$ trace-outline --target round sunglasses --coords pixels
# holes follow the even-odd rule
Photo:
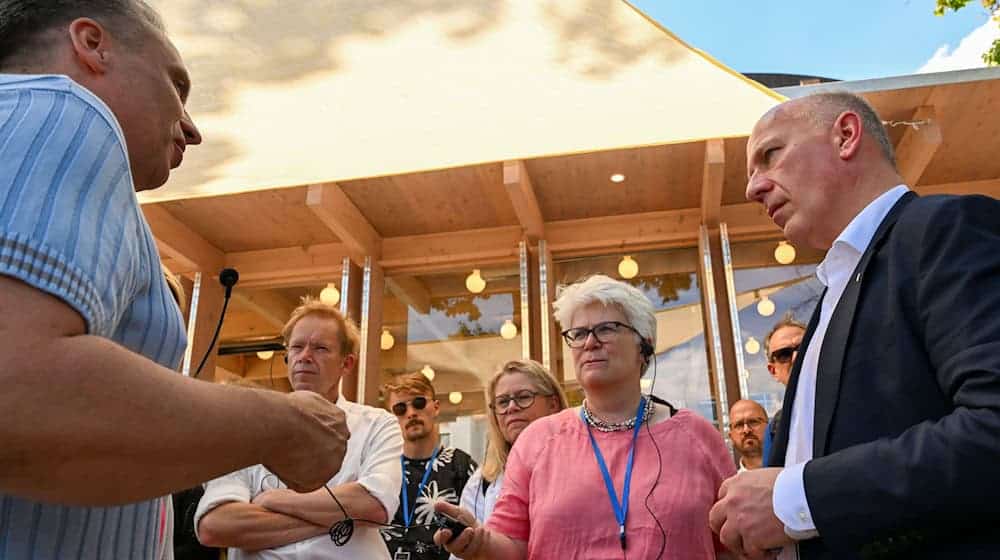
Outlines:
[[[407,412],[408,406],[412,406],[414,410],[422,410],[428,405],[428,399],[422,396],[418,396],[409,401],[398,402],[391,407],[392,412],[398,417],[404,416]]]

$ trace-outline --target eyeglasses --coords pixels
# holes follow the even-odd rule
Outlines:
[[[501,395],[496,396],[493,401],[488,406],[498,414],[505,414],[509,411],[511,403],[515,403],[520,410],[531,407],[537,395],[549,396],[550,395],[527,390],[523,390],[513,394]]]
[[[616,321],[608,321],[596,324],[592,328],[582,327],[578,327],[565,330],[561,334],[570,348],[582,348],[591,334],[593,334],[597,341],[603,344],[610,342],[616,338],[621,333],[623,329],[631,330],[641,337],[641,334],[632,326]]]
[[[767,423],[765,420],[758,418],[749,418],[751,419],[742,420],[732,423],[730,429],[735,432],[741,431],[747,428],[754,430]]]
[[[398,417],[402,417],[407,413],[408,405],[411,406],[415,410],[422,410],[428,405],[428,399],[422,396],[418,396],[409,401],[398,402],[391,407],[392,412]]]
[[[782,364],[791,362],[795,353],[799,349],[799,345],[795,345],[777,349],[772,352],[769,357],[769,362],[773,363],[777,362]]]

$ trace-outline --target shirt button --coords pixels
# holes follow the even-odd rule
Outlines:
[[[808,522],[808,516],[806,512],[802,510],[800,510],[798,514],[800,521],[804,522]]]

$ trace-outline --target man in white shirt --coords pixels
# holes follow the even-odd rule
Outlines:
[[[284,483],[262,465],[247,468],[209,482],[195,514],[195,525],[200,541],[207,546],[229,547],[229,560],[272,559],[389,559],[388,552],[375,524],[385,524],[398,507],[401,484],[401,474],[398,464],[402,448],[401,432],[396,419],[385,410],[348,402],[339,395],[339,380],[352,371],[356,362],[359,335],[356,326],[336,308],[308,298],[292,315],[282,332],[287,350],[288,376],[294,391],[309,391],[320,394],[344,410],[351,435],[341,470],[330,480],[326,488],[303,494],[287,489]],[[329,533],[332,527],[348,518],[354,520],[353,534],[346,543],[335,544]]]
[[[808,327],[791,374],[773,454],[781,467],[745,472],[723,483],[709,523],[729,550],[751,558],[766,558],[780,549],[780,558],[980,558],[1000,556],[1000,537],[993,528],[1000,513],[1000,489],[992,483],[1000,456],[1000,294],[1000,201],[980,196],[917,196],[907,190],[895,166],[893,148],[877,114],[859,97],[845,93],[825,93],[789,101],[770,111],[756,125],[748,143],[748,199],[760,202],[791,242],[829,250],[816,273],[826,289]]]

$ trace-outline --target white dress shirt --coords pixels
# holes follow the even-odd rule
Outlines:
[[[350,436],[341,470],[328,482],[331,488],[356,481],[382,504],[391,520],[399,506],[402,474],[399,465],[402,448],[402,438],[398,420],[385,410],[347,401],[341,397],[336,403],[345,413]],[[327,534],[282,546],[253,552],[230,548],[228,554],[229,560],[317,560],[390,559],[388,551],[376,525],[356,522],[352,538],[343,546],[336,546]],[[196,532],[202,517],[216,507],[231,502],[251,502],[254,497],[266,490],[287,487],[260,464],[218,478],[208,483],[195,515]]]
[[[773,506],[775,514],[785,526],[785,532],[794,539],[803,540],[819,536],[806,497],[803,479],[805,464],[813,458],[814,420],[817,372],[819,357],[832,314],[850,280],[861,282],[860,274],[852,280],[851,276],[881,223],[895,204],[908,190],[905,185],[898,185],[875,199],[854,218],[836,239],[816,271],[817,277],[826,287],[826,293],[822,300],[818,323],[805,351],[798,379],[790,423],[790,433],[785,458],[785,469],[777,476],[773,496]],[[789,560],[797,557],[796,546],[789,546],[782,549],[779,559]]]

